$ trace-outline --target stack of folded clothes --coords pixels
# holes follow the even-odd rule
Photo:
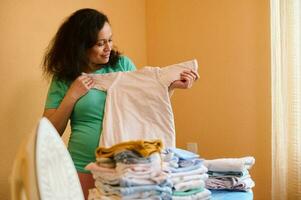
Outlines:
[[[203,160],[199,158],[199,155],[193,153],[182,149],[174,148],[167,148],[162,151],[161,155],[165,165],[164,169],[170,173],[171,181],[173,186],[172,199],[175,200],[206,200],[211,198],[211,192],[205,188],[205,182],[208,178],[207,172],[207,168],[203,164]]]
[[[172,192],[169,174],[163,171],[163,165],[160,154],[162,146],[162,142],[160,140],[150,141],[138,140],[140,141],[132,141],[120,143],[109,148],[105,148],[99,147],[96,152],[97,161],[86,166],[86,169],[91,171],[95,180],[95,184],[96,188],[90,190],[88,200],[94,200],[119,199],[130,200],[140,199],[159,200],[168,200],[172,199]]]
[[[254,165],[255,161],[254,157],[248,156],[249,157],[235,158],[225,158],[210,160],[204,160],[204,165],[208,168],[208,172],[209,178],[206,182],[206,188],[210,189],[221,190],[227,190],[250,191],[255,185],[254,181],[251,178],[249,171],[252,167]]]

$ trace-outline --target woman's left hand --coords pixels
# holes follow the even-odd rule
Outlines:
[[[196,81],[199,77],[198,73],[196,71],[192,70],[184,70],[180,75],[180,80],[177,80],[175,81],[169,86],[169,90],[172,90],[176,88],[183,89],[187,89],[192,87],[194,81]]]

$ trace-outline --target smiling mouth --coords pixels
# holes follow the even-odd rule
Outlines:
[[[109,58],[110,56],[110,54],[106,55],[101,56],[104,58]]]

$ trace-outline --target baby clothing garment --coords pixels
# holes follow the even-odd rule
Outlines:
[[[165,170],[169,172],[171,182],[173,191],[172,195],[172,199],[181,199],[185,200],[190,199],[194,200],[210,199],[210,193],[205,187],[205,182],[208,178],[207,172],[207,168],[203,165],[203,161],[198,154],[193,153],[183,149],[173,148],[168,148],[163,150],[161,154],[164,162],[166,166]],[[173,158],[178,158],[175,165]],[[170,162],[171,161],[174,163],[170,164]],[[209,193],[205,192],[208,191]]]
[[[114,152],[108,159],[106,155],[101,155],[97,158],[97,162],[88,164],[85,169],[90,170],[95,180],[95,190],[90,192],[88,199],[95,200],[108,199],[141,200],[146,199],[167,200],[171,200],[172,191],[171,184],[169,180],[169,174],[163,170],[163,166],[160,153],[159,152],[155,152],[145,157],[139,154],[136,155],[140,157],[138,163],[128,163],[126,155],[122,155],[125,157],[121,160],[115,158],[121,153],[131,151],[136,154],[136,149],[128,149],[129,145],[125,145],[121,143],[122,145],[116,144],[112,149]],[[114,164],[114,167],[105,167],[108,162],[109,158]],[[145,145],[140,148],[149,151],[149,146]],[[146,162],[141,163],[141,159],[145,159]],[[128,154],[132,159],[132,154]],[[105,160],[98,158],[104,158]]]
[[[211,192],[207,189],[206,188],[201,192],[200,192],[187,196],[182,195],[184,196],[176,195],[178,196],[173,195],[172,200],[210,200],[211,198]]]
[[[156,152],[160,152],[161,148],[162,148],[162,144],[161,140],[145,141],[147,140],[138,140],[136,141],[130,141],[119,143],[115,145],[108,148],[102,147],[98,147],[96,151],[96,157],[108,158],[114,156],[116,153],[117,152],[125,150],[134,150],[142,156],[146,157]]]
[[[109,147],[122,142],[133,140],[146,140],[161,139],[163,143],[163,147],[175,147],[175,131],[174,118],[168,88],[173,81],[180,80],[180,74],[185,70],[192,70],[197,71],[198,65],[196,60],[192,60],[187,62],[171,65],[163,68],[157,67],[147,67],[131,72],[116,72],[105,74],[89,74],[95,83],[94,88],[107,92],[107,96],[105,106],[105,112],[102,132],[99,143],[100,146]]]
[[[226,172],[230,171],[231,172],[242,172],[247,169],[249,169],[253,166],[255,162],[255,158],[251,156],[245,156],[247,157],[235,158],[222,158],[210,160],[204,160],[204,164],[208,169],[209,171]]]
[[[248,171],[251,169],[255,162],[255,158],[251,156],[245,156],[247,157],[235,158],[224,158],[209,160],[204,160],[204,165],[208,168],[209,172],[208,173],[209,177],[206,183],[206,188],[210,189],[219,190],[231,190],[250,191],[255,185],[255,184],[250,175]]]

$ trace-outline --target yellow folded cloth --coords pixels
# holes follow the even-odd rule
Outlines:
[[[134,151],[140,154],[141,156],[146,157],[156,152],[160,152],[163,147],[163,144],[161,140],[139,140],[135,141],[131,141],[119,143],[108,148],[102,147],[98,147],[96,150],[96,157],[99,158],[108,158],[113,157],[116,152],[119,152],[125,150],[129,150]]]

